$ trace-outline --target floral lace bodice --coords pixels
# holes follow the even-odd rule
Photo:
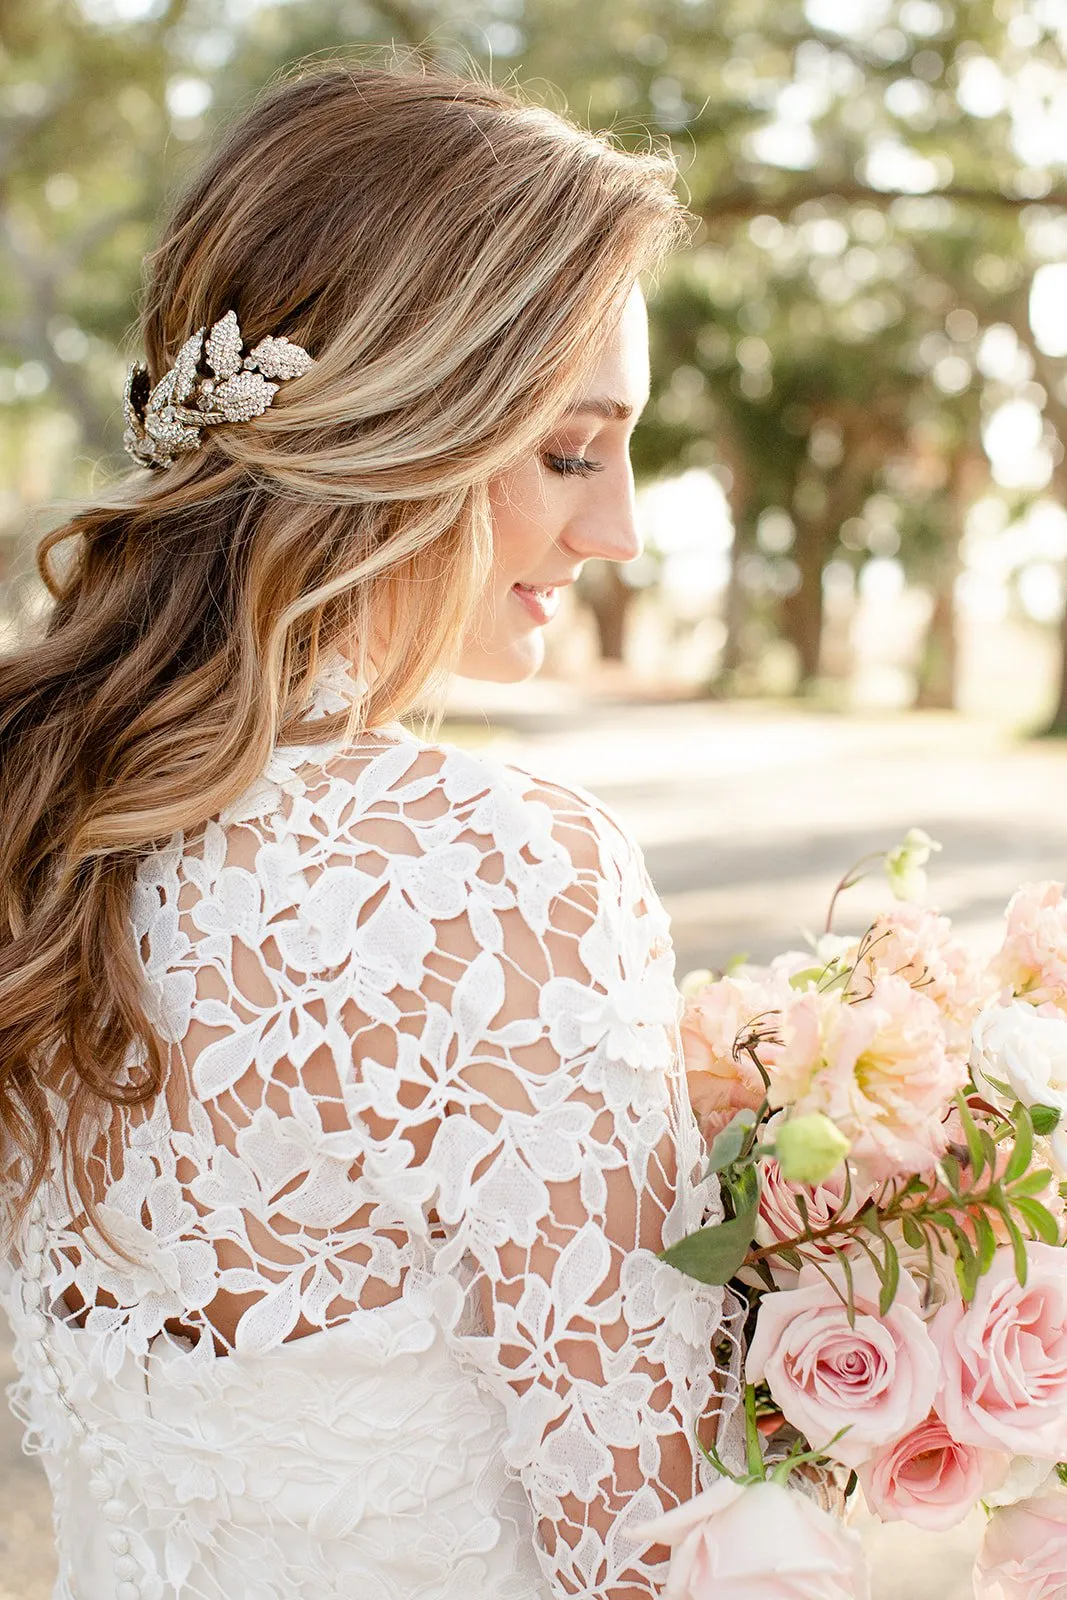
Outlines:
[[[634,1597],[658,1592],[657,1574],[628,1530],[699,1487],[693,1440],[699,1419],[717,1406],[710,1375],[723,1301],[657,1259],[661,1247],[698,1224],[717,1197],[694,1181],[699,1153],[676,1056],[677,999],[666,923],[634,845],[589,797],[393,728],[345,746],[278,749],[261,781],[193,839],[177,835],[142,861],[131,910],[158,1031],[171,1048],[168,1086],[151,1109],[121,1113],[103,1130],[91,1162],[106,1238],[78,1230],[59,1184],[44,1189],[6,1267],[4,1291],[23,1375],[14,1398],[53,1481],[61,1577],[57,1594],[87,1600],[320,1600],[324,1596]]]

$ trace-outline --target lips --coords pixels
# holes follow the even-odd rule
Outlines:
[[[512,592],[538,625],[544,625],[556,614],[560,601],[560,585],[537,585],[516,583],[512,587]]]

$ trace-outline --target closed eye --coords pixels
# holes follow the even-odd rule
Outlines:
[[[586,476],[602,470],[602,463],[583,456],[565,456],[546,454],[544,459],[550,470],[562,476],[575,475]]]

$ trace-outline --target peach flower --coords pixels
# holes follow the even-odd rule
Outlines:
[[[942,1307],[930,1323],[931,1334],[942,1354],[943,1382],[937,1406],[954,1437],[964,1443],[1020,1455],[1037,1455],[1059,1460],[1067,1456],[1067,1251],[1041,1243],[1027,1242],[1028,1271],[1025,1287],[1017,1282],[1011,1250],[999,1249],[988,1272],[979,1279],[975,1297],[968,1307],[958,1300]]]
[[[917,1426],[930,1413],[939,1383],[938,1351],[920,1314],[918,1289],[908,1275],[902,1274],[896,1298],[884,1318],[878,1312],[878,1282],[870,1262],[862,1259],[853,1265],[854,1328],[849,1326],[847,1308],[825,1276],[827,1268],[804,1267],[794,1288],[766,1295],[761,1301],[746,1363],[747,1382],[766,1382],[783,1415],[816,1449],[824,1449],[836,1459],[855,1468]],[[846,1281],[842,1270],[831,1269],[843,1293]],[[848,1431],[831,1447],[833,1436],[846,1427]]]
[[[651,1522],[633,1530],[634,1535],[674,1548],[662,1600],[722,1600],[743,1594],[746,1600],[869,1600],[869,1579],[859,1536],[800,1493],[772,1482],[739,1485],[725,1478],[706,1491]]]
[[[988,1523],[975,1569],[974,1582],[976,1600],[1062,1600],[1067,1593],[1067,1493],[1054,1491],[996,1510]]]
[[[998,983],[1005,985],[1013,994],[1034,1005],[1050,1004],[1067,1010],[1067,902],[1064,885],[1053,880],[1024,885],[1014,895],[1007,909],[1005,938],[1001,948],[991,963],[991,973]]]
[[[917,988],[936,1005],[941,1017],[949,1052],[965,1060],[969,1054],[972,1025],[981,1008],[995,998],[996,986],[985,967],[967,945],[953,937],[951,920],[914,904],[904,902],[879,918],[871,927],[862,968],[873,979],[879,974],[895,974]]]
[[[859,1475],[869,1509],[884,1522],[902,1520],[933,1531],[945,1530],[962,1521],[984,1495],[1005,1477],[1010,1460],[1006,1455],[981,1450],[955,1441],[940,1417],[934,1411],[921,1424],[859,1468]]]
[[[778,987],[742,976],[726,976],[693,993],[685,1008],[681,1023],[681,1036],[692,1107],[701,1123],[727,1122],[735,1111],[742,1108],[758,1109],[764,1097],[764,1081],[746,1053],[734,1054],[737,1038],[763,1018],[774,1029],[782,996]],[[774,1056],[774,1045],[762,1044],[759,1051],[762,1062]]]
[[[848,1000],[838,991],[802,993],[782,1015],[782,1046],[771,1069],[770,1103],[775,1106],[792,1105],[797,1113],[823,1111],[851,1142],[850,1161],[864,1181],[876,1182],[902,1173],[931,1172],[948,1143],[943,1119],[954,1092],[966,1082],[967,1068],[962,1059],[949,1053],[939,1012],[933,1001],[898,975],[880,974],[864,998]]]

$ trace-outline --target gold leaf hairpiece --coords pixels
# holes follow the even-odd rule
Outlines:
[[[183,345],[173,365],[153,388],[146,365],[137,362],[129,368],[124,395],[124,447],[139,465],[166,468],[177,456],[199,448],[204,427],[251,420],[268,409],[281,382],[304,375],[314,363],[307,351],[283,336],[265,336],[246,356],[236,313],[231,310],[209,329],[201,328]]]

